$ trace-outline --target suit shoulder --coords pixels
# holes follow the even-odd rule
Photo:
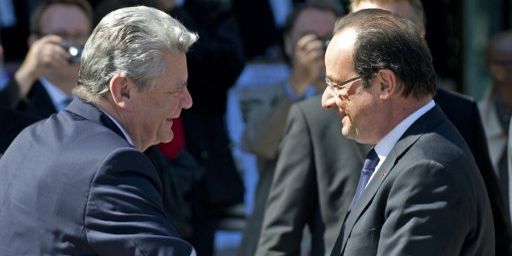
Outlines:
[[[475,105],[476,107],[476,101],[470,96],[466,95],[453,91],[441,88],[438,88],[437,92],[434,98],[440,105],[446,104],[450,103],[455,105],[458,104]]]

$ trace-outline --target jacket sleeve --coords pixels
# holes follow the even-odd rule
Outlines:
[[[256,255],[299,255],[303,231],[310,214],[313,210],[313,198],[316,198],[315,177],[313,171],[313,152],[311,146],[309,130],[302,111],[297,105],[294,105],[290,111],[286,132],[283,142],[268,199],[266,204],[266,208],[262,230]]]
[[[195,255],[193,247],[183,240],[179,238],[163,210],[162,199],[162,186],[157,172],[149,160],[140,152],[133,149],[119,149],[110,154],[100,166],[96,176],[92,182],[85,214],[85,231],[83,235],[94,251],[101,255]]]

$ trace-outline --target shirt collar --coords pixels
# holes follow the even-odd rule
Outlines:
[[[67,101],[71,96],[67,94],[55,85],[53,84],[45,78],[43,77],[38,78],[48,93],[51,100],[57,111],[59,111],[65,108],[65,106],[63,102]]]
[[[135,147],[135,146],[131,138],[127,132],[119,122],[113,117],[106,112],[99,108],[103,113],[111,119],[114,123],[121,131],[129,143],[130,144]]]
[[[433,108],[434,108],[435,104],[434,100],[432,100],[420,108],[403,120],[397,125],[385,136],[374,146],[375,150],[381,160],[377,168],[379,167],[390,152],[394,146],[409,127],[418,119],[428,111]]]

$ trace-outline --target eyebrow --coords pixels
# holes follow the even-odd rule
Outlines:
[[[334,79],[328,76],[325,76],[325,80],[326,79],[335,84],[339,84],[340,82],[344,82],[343,81],[336,79]]]

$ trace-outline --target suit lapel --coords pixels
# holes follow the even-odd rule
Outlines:
[[[430,110],[413,123],[406,131],[398,141],[389,154],[384,162],[379,168],[367,186],[361,197],[359,204],[348,212],[343,223],[342,234],[343,232],[343,241],[341,247],[341,252],[343,252],[347,243],[349,237],[355,224],[367,208],[376,194],[382,184],[393,170],[397,162],[414,144],[424,133],[439,125],[447,119],[437,105],[432,109]]]

